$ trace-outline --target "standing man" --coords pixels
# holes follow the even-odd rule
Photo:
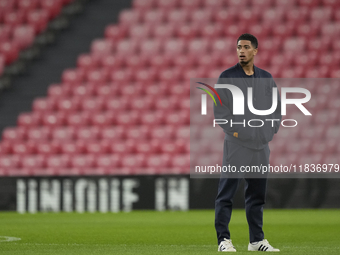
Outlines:
[[[233,95],[229,89],[217,89],[223,104],[214,106],[214,111],[215,119],[223,119],[228,121],[227,124],[220,124],[225,133],[223,159],[223,166],[235,166],[238,171],[237,173],[222,173],[219,184],[217,197],[215,203],[215,225],[218,241],[218,251],[229,252],[235,252],[236,250],[230,239],[230,232],[228,226],[231,218],[233,198],[241,179],[245,178],[245,199],[246,215],[249,227],[249,235],[250,241],[248,247],[248,251],[280,251],[272,247],[264,237],[263,228],[263,207],[265,203],[265,198],[267,183],[267,174],[257,173],[245,173],[240,171],[242,167],[261,166],[269,166],[269,156],[270,152],[268,142],[272,140],[274,134],[278,132],[281,120],[280,98],[277,91],[277,109],[271,114],[262,116],[253,114],[248,108],[248,99],[247,95],[250,87],[253,90],[251,95],[253,107],[257,110],[266,110],[270,109],[276,96],[271,94],[276,85],[271,74],[259,68],[254,65],[254,58],[258,52],[258,42],[255,36],[248,34],[242,34],[237,41],[237,53],[239,61],[236,65],[226,70],[220,75],[218,84],[232,84],[242,91],[244,96],[244,115],[233,115]],[[272,119],[272,121],[266,121],[266,119]]]

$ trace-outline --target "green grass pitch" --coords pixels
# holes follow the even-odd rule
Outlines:
[[[0,254],[83,254],[195,254],[218,254],[214,226],[214,213],[211,209],[203,211],[171,212],[137,211],[126,213],[110,213],[104,214],[50,213],[26,214],[22,215],[15,213],[0,213],[0,236],[8,236],[21,238],[21,241],[0,242]],[[266,237],[273,246],[281,249],[281,254],[340,254],[340,210],[268,210],[264,212],[265,230]],[[232,239],[238,254],[250,254],[247,250],[248,238],[248,230],[244,210],[234,210],[230,227],[232,235]],[[0,241],[5,240],[0,237]]]

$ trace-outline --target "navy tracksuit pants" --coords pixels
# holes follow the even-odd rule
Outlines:
[[[227,174],[222,174],[219,183],[218,192],[215,203],[215,227],[217,234],[218,244],[226,238],[230,240],[230,232],[228,226],[231,218],[232,210],[233,198],[238,187],[240,181],[243,177],[246,181],[245,188],[245,203],[246,215],[249,227],[249,234],[250,242],[260,241],[264,239],[264,234],[262,229],[263,223],[263,207],[265,203],[265,198],[267,182],[267,175],[259,174],[255,178],[247,173]],[[268,144],[264,149],[259,150],[255,150],[244,147],[228,141],[224,140],[223,166],[235,166],[237,170],[242,166],[252,166],[269,165],[269,156],[270,152]]]

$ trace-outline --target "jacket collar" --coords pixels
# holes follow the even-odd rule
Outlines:
[[[258,73],[257,67],[254,65],[254,77],[257,77]],[[240,70],[247,76],[242,67],[238,61],[237,65]]]

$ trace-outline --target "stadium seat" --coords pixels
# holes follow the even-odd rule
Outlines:
[[[9,127],[4,130],[2,134],[2,138],[3,140],[20,141],[24,140],[26,137],[26,128],[22,127]]]
[[[12,40],[21,50],[26,48],[32,45],[34,39],[35,33],[34,27],[33,27],[29,25],[22,25],[20,26],[16,26],[16,27],[13,32],[13,36]]]
[[[37,9],[27,13],[27,23],[33,27],[36,35],[40,33],[46,29],[48,22],[49,17],[49,13],[46,10],[42,9]]]
[[[79,140],[77,141],[64,141],[61,143],[60,144],[60,152],[65,155],[69,155],[71,156],[79,154],[84,154],[86,151],[86,145],[87,145],[85,141],[81,140],[79,142]]]
[[[66,115],[65,121],[68,126],[73,126],[77,127],[81,126],[85,126],[89,125],[91,117],[92,117],[90,113],[88,112],[82,112],[80,113],[76,112],[74,113],[70,113]]]
[[[83,155],[74,155],[71,159],[70,161],[71,167],[76,168],[82,169],[86,168],[90,168],[95,166],[95,159],[94,155],[90,154],[85,154]]]
[[[132,8],[143,10],[147,10],[152,8],[156,5],[156,1],[152,0],[133,0],[132,6],[134,7]]]
[[[8,41],[3,41],[5,42],[0,42],[0,55],[1,53],[5,60],[5,64],[8,65],[10,64],[18,58],[19,54],[19,47],[16,43],[12,43]]]
[[[94,141],[99,139],[99,135],[100,131],[99,127],[93,126],[89,127],[83,127],[79,128],[75,134],[75,139],[81,140],[84,141]]]
[[[46,157],[46,167],[53,169],[55,169],[56,172],[60,172],[64,169],[66,168],[66,169],[70,167],[70,163],[71,159],[70,155],[64,154],[60,154],[62,155],[51,155]]]
[[[61,151],[61,144],[64,142],[56,141],[52,141],[54,142],[47,141],[41,142],[35,141],[36,150],[37,154],[49,156],[50,155],[59,154]]]
[[[62,7],[62,1],[58,0],[45,0],[40,2],[41,8],[49,12],[49,18],[52,19],[56,17],[60,12]]]
[[[65,141],[74,140],[77,133],[78,135],[80,131],[79,131],[72,127],[56,127],[52,129],[51,134],[51,139],[54,140],[61,141]]]
[[[101,139],[107,141],[111,141],[122,140],[126,138],[125,133],[126,135],[126,131],[124,127],[120,126],[113,127],[111,126],[109,127],[103,127],[100,136]]]
[[[114,24],[106,26],[104,34],[106,39],[110,40],[111,42],[115,42],[121,39],[126,37],[127,33],[127,31],[126,27],[121,26]]]

